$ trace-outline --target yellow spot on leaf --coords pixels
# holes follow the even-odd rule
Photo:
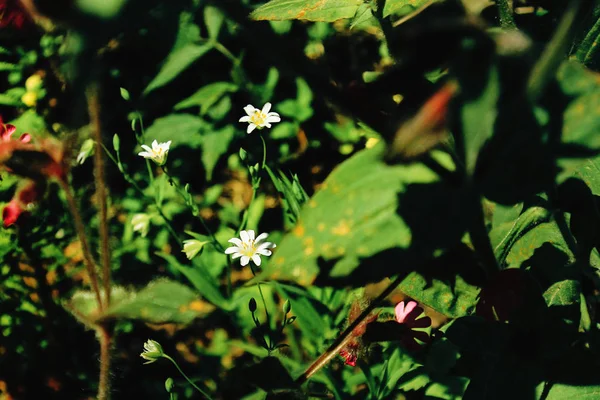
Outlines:
[[[318,231],[320,231],[321,232],[325,230],[325,224],[323,223],[319,223],[317,226]]]
[[[298,237],[302,237],[304,235],[305,231],[305,229],[303,225],[302,224],[298,224],[292,231],[294,235]]]
[[[350,233],[351,229],[349,223],[345,220],[341,220],[337,226],[336,226],[331,230],[334,235],[343,236],[344,236]]]

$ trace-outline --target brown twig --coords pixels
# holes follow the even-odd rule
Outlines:
[[[100,294],[96,270],[96,264],[91,254],[85,231],[85,228],[80,214],[71,188],[67,182],[63,180],[59,180],[60,184],[65,194],[69,208],[74,220],[75,228],[81,244],[85,265],[89,276],[92,288],[95,294],[99,309],[101,312],[103,309],[103,305]]]
[[[367,307],[342,333],[331,346],[308,367],[303,374],[296,379],[296,385],[302,385],[329,362],[352,338],[352,333],[356,327],[360,325],[383,300],[393,292],[399,284],[403,281],[407,274],[406,271],[397,277],[379,296],[370,303]]]
[[[87,93],[88,103],[88,110],[91,124],[97,146],[94,156],[95,156],[94,171],[96,191],[96,197],[99,204],[99,209],[100,213],[99,218],[99,230],[101,245],[102,279],[105,293],[105,305],[107,309],[110,305],[111,257],[109,238],[107,198],[105,180],[105,172],[103,154],[101,150],[102,140],[100,114],[100,107],[98,89],[97,85],[93,84],[88,89]]]

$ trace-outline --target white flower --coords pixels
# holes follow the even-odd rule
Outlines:
[[[233,238],[228,241],[234,245],[225,250],[225,254],[232,254],[232,258],[235,259],[241,257],[241,265],[244,266],[248,264],[250,259],[258,266],[262,265],[260,255],[269,256],[273,253],[269,249],[275,248],[276,244],[262,241],[268,237],[268,233],[263,233],[255,238],[255,233],[252,229],[247,231],[243,230],[240,233],[241,240],[237,238]]]
[[[210,241],[202,241],[195,239],[183,240],[183,248],[182,252],[184,252],[189,261],[196,256],[202,249],[206,244],[210,243]]]
[[[275,123],[281,121],[279,114],[275,112],[269,112],[271,108],[271,103],[267,102],[263,107],[262,110],[258,109],[251,105],[247,105],[244,109],[247,115],[240,118],[239,122],[248,122],[249,124],[247,129],[247,133],[250,134],[255,128],[262,129],[265,127],[271,128],[271,123]]]
[[[138,213],[133,216],[131,222],[133,226],[133,232],[141,232],[142,238],[146,236],[149,230],[150,226],[150,216],[146,214],[142,213]]]
[[[95,141],[92,139],[87,139],[87,140],[83,142],[82,146],[78,155],[77,156],[76,160],[79,165],[83,164],[87,158],[93,154],[94,152]]]
[[[139,355],[143,358],[148,361],[145,364],[153,363],[163,356],[164,354],[162,347],[158,342],[149,339],[144,345],[144,351]]]
[[[139,156],[150,159],[160,166],[164,165],[166,161],[171,141],[164,143],[158,143],[155,139],[152,143],[152,148],[146,145],[141,146],[145,151],[138,153]]]

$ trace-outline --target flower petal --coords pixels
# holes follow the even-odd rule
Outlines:
[[[262,109],[262,113],[267,114],[268,114],[270,110],[272,105],[270,104],[272,103],[269,102],[265,103],[265,104]]]
[[[152,152],[153,151],[152,148],[148,147],[150,146],[145,145],[141,145],[142,149],[143,149],[148,152]]]
[[[266,119],[266,122],[270,123],[274,123],[282,121],[281,120],[280,116],[277,114],[273,115],[268,115]]]
[[[240,122],[250,122],[250,116],[244,116],[240,118],[239,121]]]
[[[250,104],[244,107],[244,111],[250,116],[256,111],[256,108]]]
[[[253,130],[257,128],[258,127],[254,124],[253,123],[249,124],[249,125],[247,129],[247,134],[250,134]]]
[[[158,143],[157,140],[153,140],[152,144],[151,144],[153,149],[156,149],[158,147]]]
[[[254,241],[255,239],[255,234],[254,230],[248,230],[247,233],[249,237],[249,241]]]
[[[405,314],[404,309],[405,307],[404,300],[396,305],[395,310],[396,321],[399,323],[403,323],[404,322]]]
[[[260,242],[268,237],[270,235],[267,233],[262,233],[256,237],[255,242],[256,243]]]
[[[233,247],[226,248],[224,253],[227,254],[232,254],[240,251],[240,248],[235,246],[231,246]]]
[[[256,252],[256,254],[258,254],[266,256],[271,256],[272,254],[272,252],[270,250],[266,249],[257,249]]]
[[[256,266],[260,266],[261,264],[261,259],[259,255],[258,254],[254,254],[252,257],[252,260]]]
[[[232,259],[236,259],[241,257],[244,255],[241,253],[235,253],[232,255]]]
[[[250,259],[248,256],[242,256],[240,262],[241,266],[245,266],[249,263]]]
[[[240,236],[243,243],[248,243],[250,241],[248,232],[244,230],[240,231]]]
[[[232,243],[239,247],[241,247],[243,243],[242,242],[240,239],[236,238],[232,238],[227,241],[230,243]]]

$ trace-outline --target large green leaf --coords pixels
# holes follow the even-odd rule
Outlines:
[[[204,55],[212,48],[212,44],[207,44],[199,45],[189,44],[171,53],[157,75],[148,85],[144,91],[145,94],[165,85],[174,79],[194,62]]]
[[[500,94],[500,87],[498,71],[495,66],[491,66],[486,77],[485,76],[486,85],[484,89],[474,97],[465,99],[460,109],[462,125],[462,139],[464,144],[465,164],[468,173],[472,174],[480,151],[484,144],[494,134],[494,126],[497,114],[497,105]]]
[[[413,272],[400,284],[399,289],[408,296],[423,304],[427,305],[442,314],[452,318],[457,318],[463,316],[470,315],[475,308],[480,290],[478,287],[468,284],[462,277],[457,276],[455,281],[451,284],[434,279],[430,282],[418,272]]]
[[[196,289],[198,293],[204,297],[213,304],[224,309],[231,309],[229,302],[222,294],[219,289],[218,284],[204,266],[199,263],[195,263],[194,267],[188,267],[180,264],[174,256],[160,253],[159,256],[166,260],[173,267],[184,275]]]
[[[251,17],[256,20],[287,20],[294,19],[314,21],[332,22],[340,19],[353,18],[359,7],[363,2],[362,0],[272,0],[252,12]]]
[[[192,148],[198,148],[202,143],[203,139],[201,133],[203,130],[207,129],[211,126],[201,118],[190,114],[172,114],[165,117],[157,119],[145,132],[145,137],[148,142],[155,140],[162,142],[172,141],[172,147],[182,145],[186,145]],[[151,143],[145,143],[148,145]]]
[[[588,186],[594,196],[600,196],[600,157],[596,157],[583,161],[582,165],[577,169],[573,175],[577,178],[581,179]]]
[[[138,291],[127,290],[122,287],[113,287],[111,293],[111,307],[100,314],[97,305],[96,298],[90,291],[80,291],[76,292],[66,306],[76,317],[86,325],[93,326],[100,321],[110,319],[133,319],[153,323],[189,323],[196,317],[208,314],[213,310],[213,306],[208,303],[201,301],[191,289],[177,282],[161,279],[150,283],[144,288]]]
[[[361,260],[393,248],[408,249],[413,238],[408,225],[397,212],[400,205],[399,197],[409,183],[419,183],[425,188],[431,186],[423,184],[437,181],[437,175],[422,164],[388,166],[381,160],[384,150],[383,145],[362,151],[337,167],[323,184],[321,189],[302,209],[299,220],[294,229],[278,245],[276,254],[263,273],[273,279],[290,280],[306,285],[313,283],[319,273],[332,278],[346,278],[357,268]],[[413,200],[427,204],[431,199],[427,198],[428,191],[418,193]],[[387,265],[388,276],[400,269],[402,265]],[[368,275],[374,271],[364,266],[363,271]],[[411,208],[407,206],[403,215],[411,214]],[[378,267],[385,269],[387,264],[379,263]],[[428,226],[428,231],[435,228]]]
[[[570,385],[561,383],[551,384],[550,389],[546,397],[543,398],[546,400],[595,400],[600,398],[600,384],[597,383],[593,385]],[[537,389],[537,393],[540,397],[545,390],[545,384],[540,384]]]
[[[182,323],[189,323],[196,317],[208,314],[214,308],[207,303],[200,301],[195,292],[182,284],[166,280],[159,280],[151,283],[145,288],[136,293],[132,293],[126,298],[111,306],[105,313],[105,317],[132,319],[137,319],[153,323],[165,323],[169,322]]]
[[[418,8],[430,2],[432,0],[386,0],[385,5],[383,11],[383,17],[386,17],[392,14],[394,14],[402,10],[406,7],[410,10],[412,8]]]
[[[203,149],[201,159],[205,168],[207,181],[211,181],[213,171],[220,157],[227,152],[229,146],[235,135],[236,129],[231,125],[229,125],[220,130],[206,133],[203,137],[203,143],[202,145]]]
[[[200,108],[200,114],[203,115],[207,112],[209,108],[215,104],[226,94],[237,90],[237,86],[235,84],[228,82],[214,82],[201,88],[189,97],[176,104],[174,107],[177,110],[199,106]]]

